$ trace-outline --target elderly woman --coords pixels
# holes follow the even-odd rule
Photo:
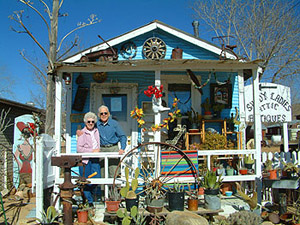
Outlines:
[[[85,113],[84,119],[85,127],[81,131],[82,135],[78,137],[77,144],[77,153],[83,153],[100,152],[100,137],[98,129],[94,126],[97,121],[97,115],[91,112]],[[93,158],[89,159],[82,160],[85,165],[85,174],[83,174],[83,167],[79,167],[79,172],[81,176],[87,177],[92,174],[97,173],[92,178],[101,178],[101,173],[100,166],[98,158]],[[84,194],[90,206],[93,207],[93,195],[97,195],[96,190],[100,190],[100,186],[98,187],[94,184],[89,184],[84,186]],[[98,199],[102,196],[99,196]]]

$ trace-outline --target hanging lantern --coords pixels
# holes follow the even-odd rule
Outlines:
[[[63,78],[65,82],[66,86],[67,85],[71,84],[71,74],[69,73],[63,73]]]

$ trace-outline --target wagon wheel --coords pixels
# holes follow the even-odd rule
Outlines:
[[[153,37],[146,40],[143,45],[143,55],[148,59],[162,59],[165,57],[166,53],[166,45],[164,41],[162,39]]]
[[[166,193],[168,189],[173,183],[178,181],[182,183],[193,183],[196,190],[198,187],[198,171],[193,164],[198,163],[198,158],[193,158],[194,162],[187,156],[193,153],[195,157],[198,154],[190,150],[187,154],[177,147],[166,143],[156,142],[150,142],[141,144],[131,150],[121,159],[114,176],[113,187],[118,184],[124,185],[126,182],[125,174],[118,174],[121,168],[125,167],[129,167],[129,182],[134,176],[134,172],[137,167],[140,168],[139,178],[138,179],[139,183],[137,191],[138,194],[147,193],[148,187],[156,187],[164,193]]]

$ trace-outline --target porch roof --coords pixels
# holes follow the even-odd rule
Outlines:
[[[213,70],[227,72],[225,71],[234,72],[240,70],[244,70],[244,74],[248,76],[252,76],[251,69],[257,69],[262,60],[247,61],[225,60],[210,60],[188,59],[162,59],[158,60],[144,59],[142,60],[133,60],[111,61],[87,62],[77,62],[73,63],[59,62],[55,64],[58,72],[102,72],[125,71],[151,71],[155,70],[168,71],[184,71],[187,69],[191,69],[195,71],[209,71]]]

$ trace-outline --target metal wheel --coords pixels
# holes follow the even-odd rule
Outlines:
[[[147,143],[143,143],[129,151],[121,160],[115,173],[113,184],[113,188],[117,184],[125,185],[126,181],[125,174],[118,174],[118,171],[122,171],[125,167],[129,167],[129,182],[134,176],[134,172],[137,167],[139,168],[139,176],[138,194],[147,193],[147,189],[150,187],[157,187],[165,193],[174,182],[187,183],[193,183],[195,189],[198,188],[198,171],[196,167],[198,163],[197,153],[194,151],[182,151],[177,147],[166,143],[156,142],[151,142]],[[192,161],[189,156],[195,156]]]
[[[144,56],[148,59],[162,59],[165,57],[166,53],[166,45],[164,41],[162,39],[153,37],[146,40],[143,45],[143,52]]]

